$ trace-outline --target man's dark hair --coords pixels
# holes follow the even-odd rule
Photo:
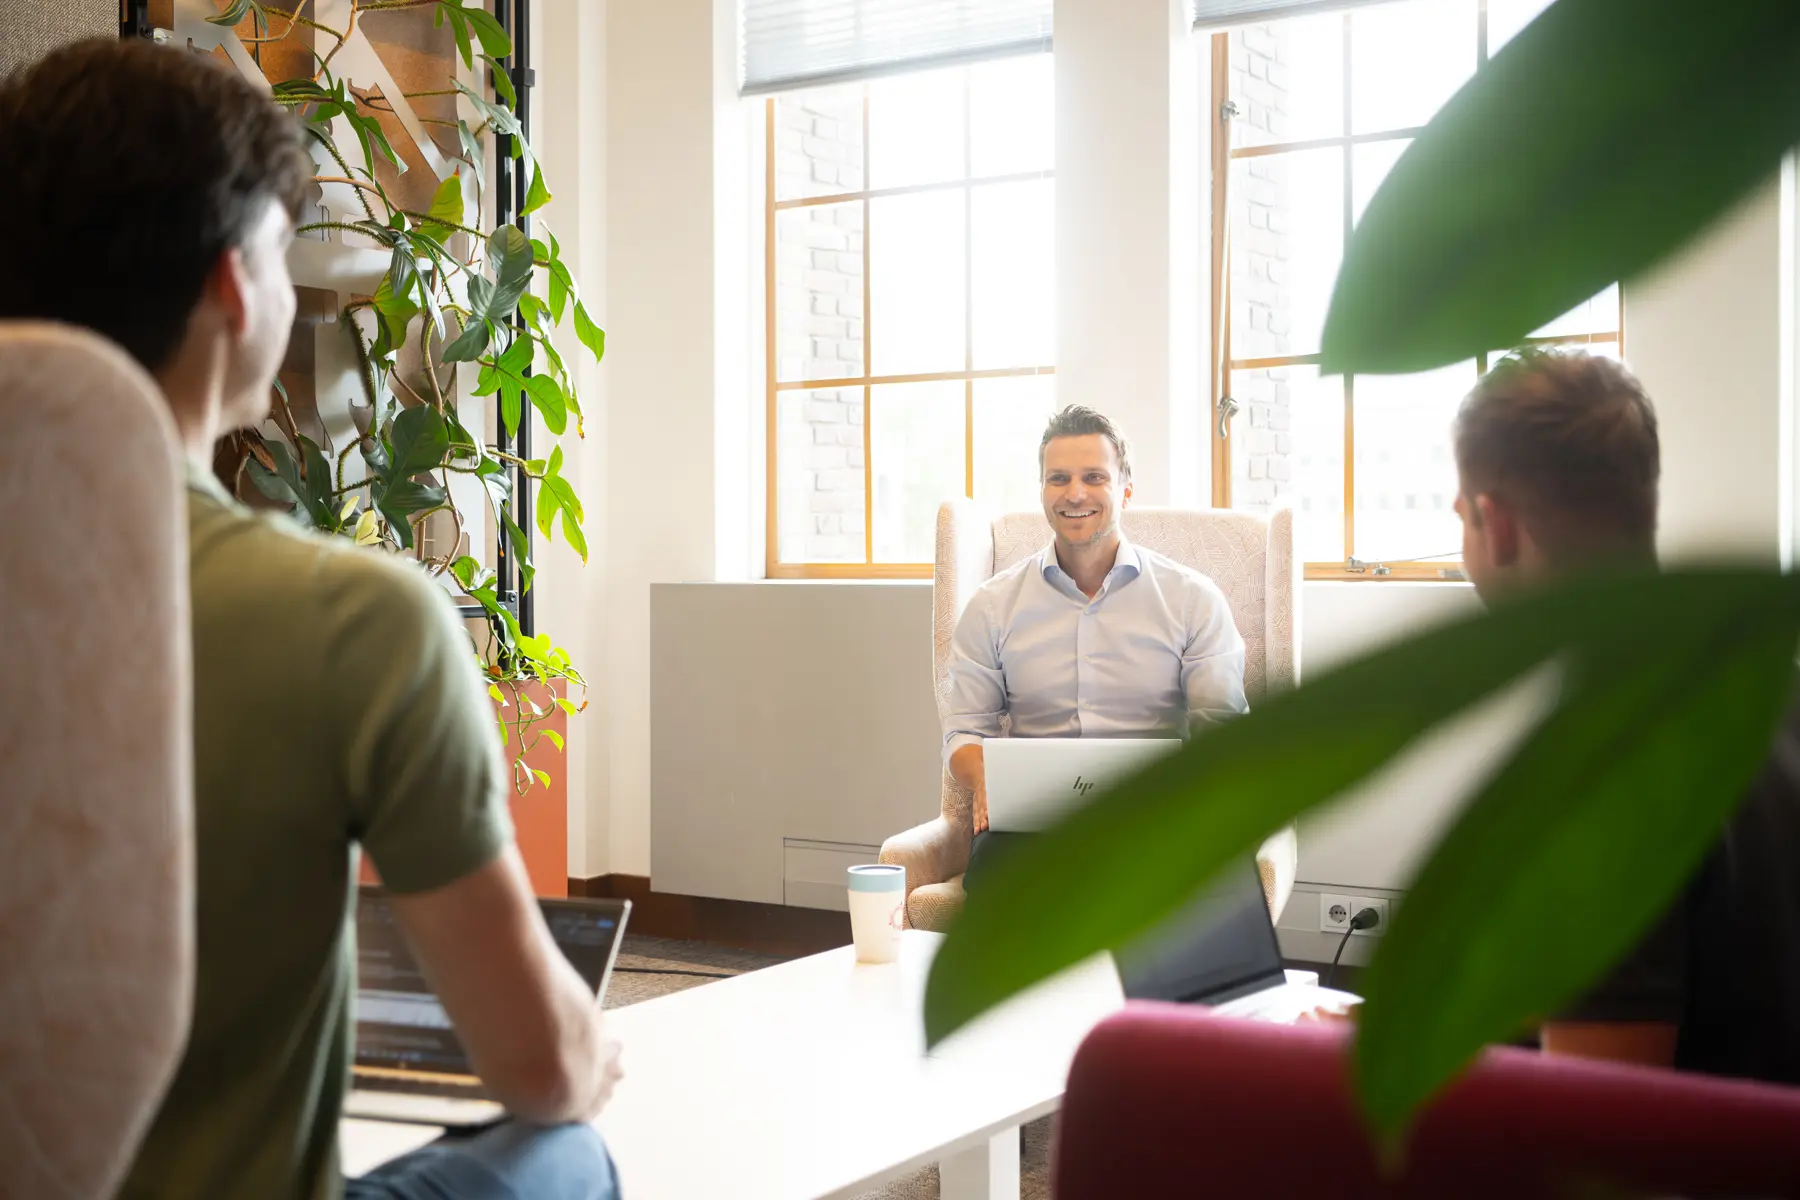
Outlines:
[[[225,251],[242,243],[271,198],[297,218],[313,174],[296,121],[229,67],[195,53],[142,40],[93,39],[65,46],[0,84],[0,224],[8,238],[0,258],[0,318],[48,319],[86,327],[113,339],[151,371],[166,365],[178,349],[209,272]]]
[[[1569,350],[1530,349],[1510,355],[1483,377],[1462,403],[1454,425],[1455,453],[1464,493],[1470,498],[1486,493],[1517,508],[1533,539],[1553,561],[1576,562],[1594,557],[1653,556],[1657,517],[1660,456],[1656,416],[1642,385],[1624,366],[1608,358]]]
[[[1112,443],[1119,461],[1121,482],[1128,482],[1132,476],[1127,442],[1118,428],[1108,417],[1094,409],[1081,405],[1069,405],[1052,417],[1041,439],[1039,454],[1040,477],[1043,471],[1044,453],[1051,441],[1057,438],[1102,435]]]

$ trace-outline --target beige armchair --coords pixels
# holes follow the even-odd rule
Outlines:
[[[1122,525],[1128,540],[1205,573],[1223,590],[1246,648],[1245,690],[1252,709],[1267,695],[1297,683],[1298,569],[1294,553],[1292,512],[1282,509],[1267,517],[1237,511],[1136,508],[1125,512]],[[1052,533],[1040,512],[1024,512],[993,516],[966,499],[945,504],[939,511],[934,586],[934,683],[941,718],[947,704],[951,638],[962,609],[982,583],[1048,544]],[[943,772],[940,817],[886,840],[879,859],[906,867],[906,921],[911,927],[942,931],[960,909],[972,838],[971,794]],[[1270,911],[1277,918],[1292,891],[1297,868],[1297,841],[1291,827],[1272,836],[1258,851],[1257,861]]]
[[[188,1030],[193,969],[188,569],[182,466],[169,417],[152,381],[124,352],[94,335],[51,325],[0,322],[0,407],[8,421],[0,446],[0,593],[8,624],[9,685],[0,704],[0,1023],[0,1196],[55,1200],[94,1200],[114,1194],[175,1068]]]

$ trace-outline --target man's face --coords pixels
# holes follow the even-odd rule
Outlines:
[[[232,335],[224,382],[221,417],[227,430],[253,426],[268,414],[273,381],[284,357],[296,310],[296,301],[285,255],[294,235],[291,221],[278,202],[267,201],[242,245],[227,254],[234,260],[227,268],[235,294],[229,326]]]
[[[1117,452],[1110,439],[1100,434],[1054,438],[1043,450],[1042,493],[1044,512],[1059,542],[1075,548],[1097,544],[1117,533],[1121,513],[1133,492],[1129,480],[1123,477]]]

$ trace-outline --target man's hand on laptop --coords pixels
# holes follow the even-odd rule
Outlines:
[[[984,775],[977,780],[973,793],[972,810],[973,830],[977,835],[987,830],[989,826],[987,794]]]

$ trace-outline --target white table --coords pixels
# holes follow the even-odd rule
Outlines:
[[[851,1195],[938,1161],[944,1200],[1017,1200],[1019,1183],[1019,1126],[1057,1109],[1074,1051],[1090,1029],[1124,1002],[1111,960],[1104,955],[1012,1000],[926,1056],[921,1013],[925,977],[941,936],[907,930],[899,964],[858,964],[847,947],[618,1010],[608,1015],[624,1047],[625,1080],[598,1122],[618,1165],[625,1194],[682,1200],[731,1196],[749,1200],[807,1200]]]
[[[909,929],[898,964],[857,964],[849,946],[610,1012],[607,1019],[623,1046],[625,1077],[598,1123],[618,1166],[624,1195],[669,1200],[815,1200],[853,1195],[933,1162],[939,1162],[943,1200],[1016,1200],[1019,1193],[1019,1127],[1058,1108],[1074,1052],[1093,1026],[1124,1003],[1111,958],[1101,955],[1015,998],[925,1055],[921,1013],[925,976],[941,936]],[[382,1131],[380,1148],[366,1122],[346,1122],[340,1135],[346,1172],[366,1168],[430,1138],[432,1130]]]

